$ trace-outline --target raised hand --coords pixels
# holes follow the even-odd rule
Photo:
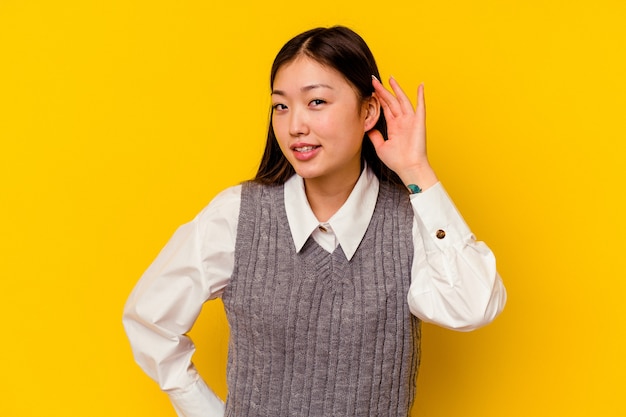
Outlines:
[[[425,100],[423,84],[418,87],[417,98],[417,109],[415,109],[407,96],[394,78],[390,78],[390,85],[394,94],[386,89],[377,78],[371,77],[375,93],[379,100],[387,122],[388,140],[384,140],[383,136],[376,128],[367,133],[372,142],[381,161],[396,173],[405,184],[416,184],[423,190],[437,183],[437,178],[429,163],[426,150]]]

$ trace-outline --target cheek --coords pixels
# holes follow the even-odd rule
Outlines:
[[[280,117],[276,118],[272,116],[272,128],[275,136],[278,141],[280,142],[281,138],[285,138],[285,128],[286,130],[285,124]]]
[[[342,116],[335,113],[329,112],[315,114],[309,121],[309,127],[313,130],[318,134],[325,137],[331,136],[335,136],[341,132],[342,128],[346,121],[342,121]]]
[[[280,120],[276,120],[272,119],[272,128],[274,133],[275,139],[279,147],[284,155],[287,156],[287,152],[286,151],[288,146],[289,138],[289,134],[285,129],[284,123],[281,123]]]

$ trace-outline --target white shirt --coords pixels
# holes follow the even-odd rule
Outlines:
[[[224,416],[224,403],[202,380],[191,361],[195,349],[193,343],[186,334],[194,323],[205,301],[220,296],[228,283],[234,267],[234,252],[240,204],[241,186],[234,186],[222,192],[190,222],[180,227],[143,275],[131,294],[125,307],[123,321],[137,362],[168,394],[179,417]],[[485,244],[476,240],[442,186],[438,183],[422,193],[410,196],[414,214],[413,234],[414,248],[411,283],[407,299],[411,312],[424,321],[455,330],[469,331],[491,322],[502,310],[506,301],[506,292],[496,269],[494,256]],[[296,250],[300,250],[310,235],[326,250],[331,252],[340,244],[348,260],[354,255],[366,231],[376,203],[379,185],[377,178],[369,169],[365,169],[346,202],[327,222],[320,224],[308,204],[302,178],[295,175],[285,183],[284,195],[287,217]]]

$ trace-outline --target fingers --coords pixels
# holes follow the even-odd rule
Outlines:
[[[404,114],[414,114],[415,110],[409,98],[396,80],[391,76],[389,82],[394,94],[387,90],[377,78],[373,76],[372,79],[374,89],[377,94],[386,117],[398,117]],[[423,102],[423,85],[422,83],[418,89],[418,107],[422,106],[422,112],[424,107]]]
[[[405,114],[413,113],[414,111],[413,106],[408,97],[398,83],[393,77],[390,77],[390,85],[395,94],[396,98],[400,105],[401,110]]]
[[[396,98],[391,92],[389,92],[375,76],[372,76],[372,84],[377,95],[381,103],[384,113],[387,118],[397,117],[402,114],[402,110]]]
[[[377,149],[385,142],[384,138],[381,133],[376,129],[374,129],[369,131],[368,130],[367,134],[375,149]]]
[[[424,85],[423,83],[418,86],[417,99],[417,107],[416,114],[423,120],[425,120],[426,115],[425,100]]]

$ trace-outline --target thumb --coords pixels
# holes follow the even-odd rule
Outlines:
[[[379,147],[382,146],[385,141],[383,136],[380,132],[380,131],[376,129],[373,129],[369,131],[368,130],[367,134],[369,138],[377,152]]]

